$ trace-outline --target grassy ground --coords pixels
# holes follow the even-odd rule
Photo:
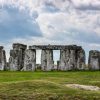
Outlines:
[[[76,89],[72,89],[65,86],[67,84],[75,83],[79,84],[92,85],[100,87],[100,71],[95,71],[91,72],[87,71],[83,72],[79,71],[74,72],[2,72],[1,70],[0,75],[0,100],[100,100],[100,91],[97,92],[93,91],[89,91]]]

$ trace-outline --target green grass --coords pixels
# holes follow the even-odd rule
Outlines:
[[[17,72],[13,72],[1,71],[0,74],[0,100],[100,100],[100,91],[97,92],[93,91],[88,91],[76,89],[69,88],[64,85],[66,84],[75,83],[79,84],[92,85],[100,87],[100,71],[79,71],[59,72],[55,72],[57,71],[51,72]]]

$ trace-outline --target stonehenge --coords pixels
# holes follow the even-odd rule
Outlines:
[[[38,69],[36,62],[36,50],[41,50],[41,64],[39,65],[40,70],[45,71],[59,70],[60,71],[78,70],[86,70],[86,57],[84,49],[80,46],[74,45],[37,45],[29,46],[29,48],[27,48],[27,45],[22,44],[18,43],[14,43],[10,52],[9,62],[6,61],[6,54],[4,49],[3,46],[0,46],[0,69],[1,71],[5,70],[16,71],[34,71]],[[100,51],[95,50],[91,50],[89,51],[88,64],[88,70],[100,70]],[[53,57],[53,50],[59,50],[60,52],[60,56],[56,66],[55,68],[55,65]]]
[[[81,46],[71,45],[36,45],[28,47],[31,49],[42,49],[41,60],[41,69],[44,71],[49,71],[53,70],[54,65],[53,56],[53,50],[60,50],[60,58],[58,62],[57,63],[57,70],[67,71],[70,70],[83,70],[85,67],[84,68],[85,64],[85,52],[82,48]]]

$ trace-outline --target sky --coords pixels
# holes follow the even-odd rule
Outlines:
[[[100,0],[0,0],[0,45],[3,45],[6,51],[7,55],[7,59],[9,59],[9,50],[12,49],[12,44],[17,42],[19,43],[23,43],[29,45],[35,45],[42,44],[40,45],[49,44],[61,44],[66,45],[75,44],[80,45],[84,48],[86,52],[86,56],[88,57],[88,54],[89,50],[100,50]],[[58,57],[59,52],[55,52],[54,56],[55,56],[56,61],[58,59],[57,55]],[[40,51],[38,51],[37,56],[38,60],[37,61],[39,62]]]

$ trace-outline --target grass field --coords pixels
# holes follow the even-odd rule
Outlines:
[[[91,85],[100,87],[100,71],[95,71],[91,72],[87,71],[83,72],[82,71],[70,72],[7,72],[1,71],[0,74],[0,100],[100,100],[100,91],[88,91],[84,90],[76,89],[69,88],[64,85],[74,83],[80,84]]]

